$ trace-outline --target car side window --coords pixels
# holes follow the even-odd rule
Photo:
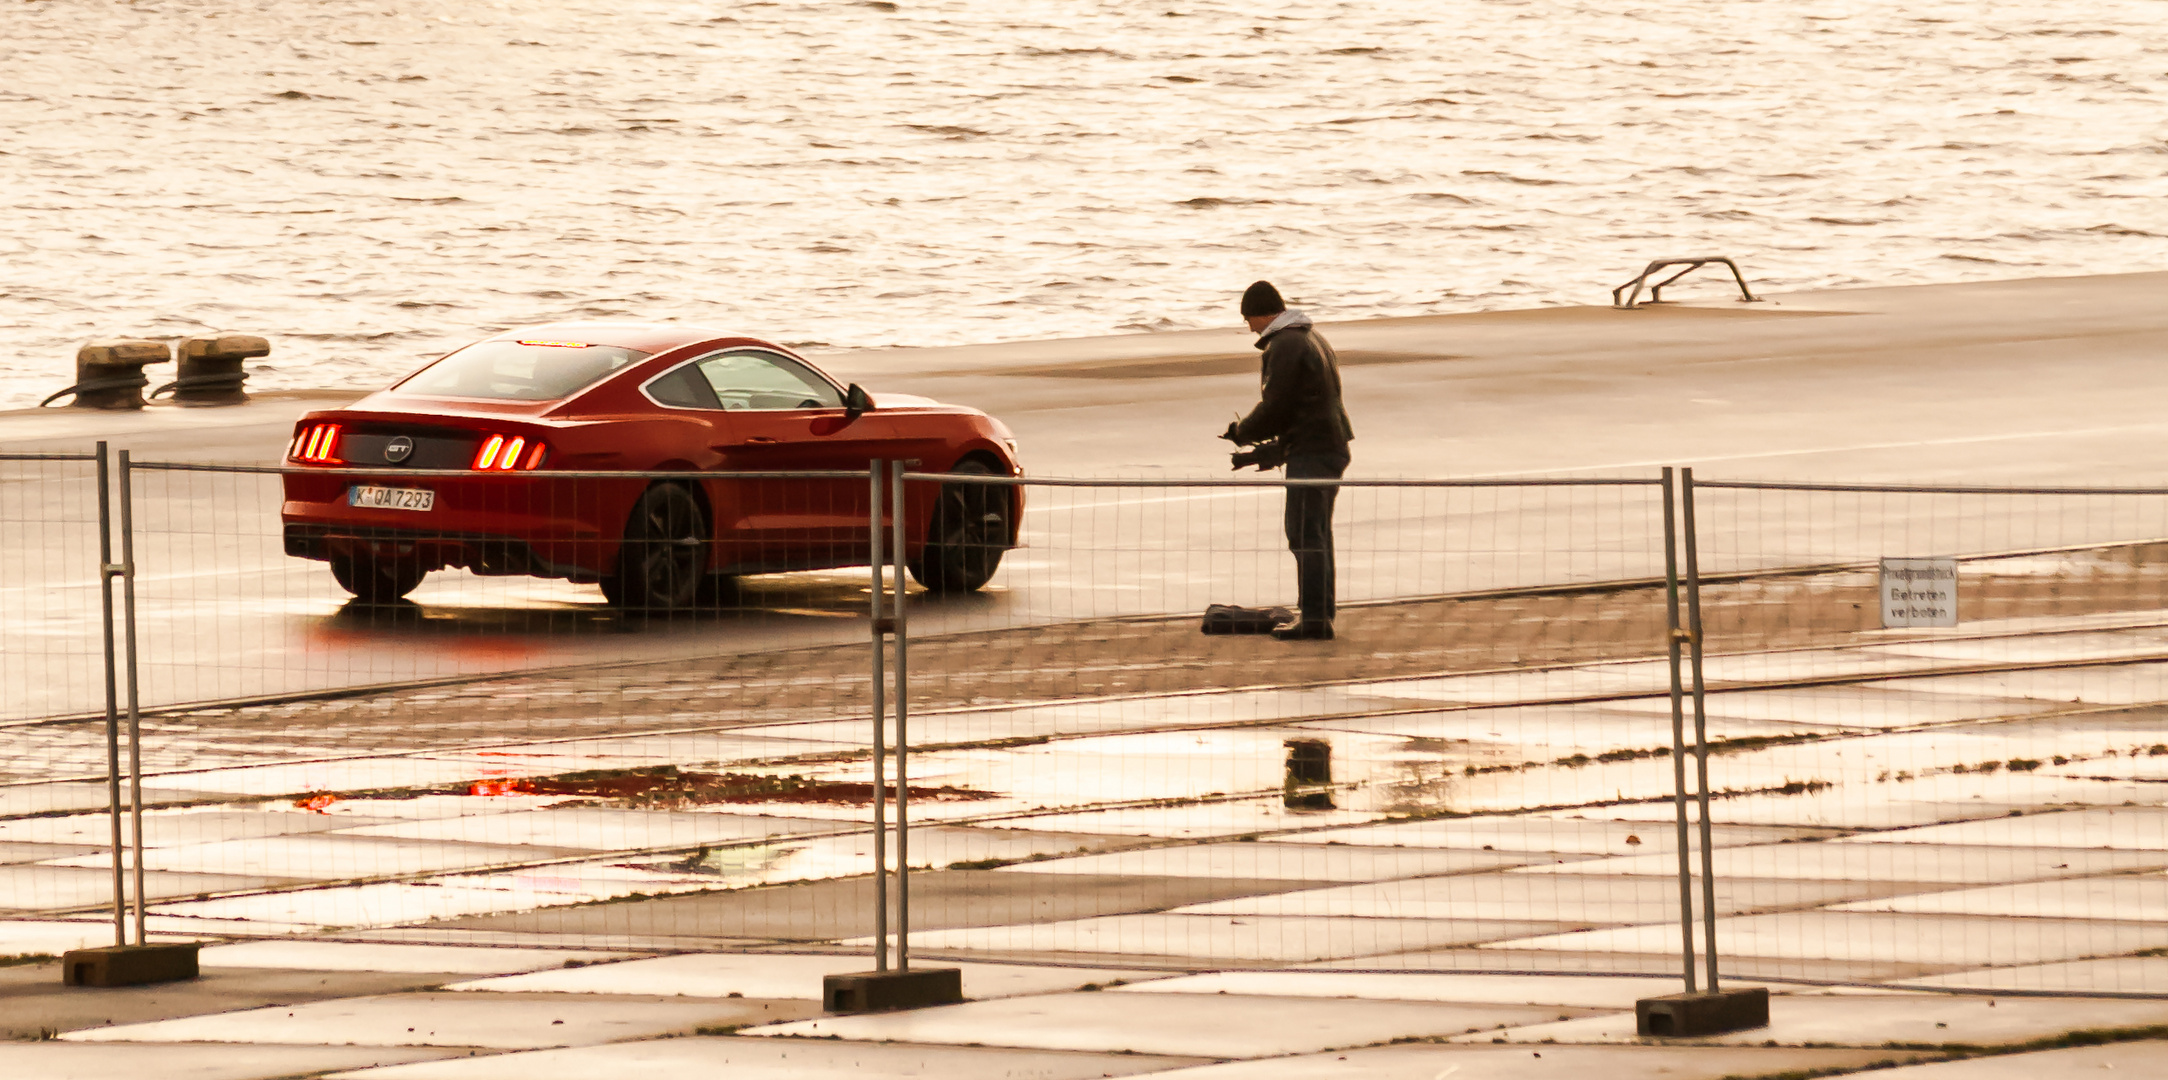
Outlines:
[[[843,405],[841,393],[823,378],[792,359],[765,352],[732,352],[710,357],[694,365],[705,378],[705,382],[724,410],[780,410],[838,408]]]
[[[647,384],[646,389],[650,396],[659,403],[671,407],[715,410],[723,407],[706,379],[702,377],[696,365],[688,364],[679,367]]]

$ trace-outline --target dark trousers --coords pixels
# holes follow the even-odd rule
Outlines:
[[[1315,486],[1291,486],[1286,489],[1285,529],[1289,547],[1296,561],[1300,615],[1303,622],[1331,622],[1336,615],[1336,578],[1332,521],[1338,486],[1319,485]],[[1290,456],[1285,468],[1288,479],[1339,479],[1350,461],[1346,456],[1298,453]]]

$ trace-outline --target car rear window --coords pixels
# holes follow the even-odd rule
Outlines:
[[[608,375],[651,355],[632,349],[574,341],[500,340],[482,341],[454,352],[398,384],[397,392],[417,395],[540,401],[562,399]]]

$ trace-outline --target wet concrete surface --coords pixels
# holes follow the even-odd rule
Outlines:
[[[352,1046],[432,1046],[522,1049],[596,1044],[694,1033],[695,1029],[787,1020],[819,1011],[800,1002],[747,1000],[700,1001],[672,998],[524,994],[510,997],[476,993],[415,993],[372,996],[347,996],[284,1007],[277,1006],[68,1032],[61,1037],[78,1042],[168,1043],[212,1042]]]
[[[1169,1072],[1168,1080],[1327,1080],[1350,1076],[1388,1080],[1439,1080],[1440,1076],[1469,1080],[1560,1080],[1599,1074],[1611,1080],[1718,1080],[1824,1069],[1829,1074],[1915,1056],[1901,1052],[1881,1051],[1679,1047],[1598,1047],[1548,1046],[1536,1051],[1524,1048],[1418,1045],[1377,1047],[1247,1062],[1235,1062]]]
[[[821,1001],[825,976],[861,972],[866,958],[856,955],[723,954],[705,953],[596,964],[570,969],[551,970],[451,984],[448,989],[504,993],[554,993],[633,994],[714,998],[737,997]],[[1163,973],[1137,970],[965,963],[940,965],[960,970],[965,997],[974,1000],[1051,993],[1165,977]]]
[[[200,977],[182,982],[113,989],[61,986],[60,964],[56,961],[0,967],[0,1040],[35,1040],[60,1032],[92,1030],[285,1004],[416,990],[465,978],[458,973],[219,968],[207,969]]]
[[[1445,1035],[1525,1024],[1536,1018],[1579,1012],[1554,1006],[1501,1005],[1479,1006],[1403,1002],[1315,1000],[1294,1011],[1285,999],[1226,996],[1066,994],[982,1002],[882,1015],[831,1017],[754,1029],[749,1034],[1076,1050],[1107,1049],[1137,1053],[1224,1058],[1256,1058],[1389,1041],[1398,1038]]]
[[[417,1048],[373,1048],[261,1046],[144,1046],[120,1044],[98,1045],[54,1042],[0,1043],[0,1070],[11,1076],[58,1080],[126,1080],[148,1076],[184,1080],[284,1080],[291,1077],[320,1075],[328,1071],[427,1061],[455,1055],[458,1051]]]
[[[939,1077],[949,1080],[1005,1080],[1023,1076],[1039,1080],[1090,1080],[1155,1073],[1196,1063],[1198,1059],[1148,1055],[1017,1050],[896,1043],[841,1043],[743,1038],[682,1038],[606,1046],[530,1052],[332,1075],[338,1080],[580,1080],[623,1072],[656,1077],[705,1077],[725,1074],[737,1080],[856,1080],[866,1076]]]
[[[1902,996],[1784,996],[1771,998],[1770,1026],[1694,1040],[1713,1044],[1760,1045],[1942,1046],[1946,1044],[2005,1045],[2058,1035],[2077,1028],[2137,1028],[2168,1022],[2168,1002],[2077,998],[2028,998],[1932,995]],[[1512,1043],[1539,1043],[1547,1039],[1576,1043],[1636,1043],[1632,1013],[1616,1014],[1515,1028],[1499,1036]],[[1493,1035],[1456,1039],[1490,1041]]]

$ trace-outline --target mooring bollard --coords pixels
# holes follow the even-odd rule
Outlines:
[[[243,360],[269,355],[270,347],[266,339],[253,335],[230,334],[214,337],[196,337],[183,340],[176,350],[178,369],[177,380],[152,392],[154,398],[171,390],[175,404],[191,407],[218,406],[244,403],[249,399],[242,386],[248,375],[242,368]]]
[[[141,390],[149,381],[142,371],[146,365],[165,362],[171,358],[167,346],[160,342],[136,339],[110,339],[86,343],[77,352],[77,384],[45,398],[42,405],[72,394],[72,407],[113,410],[142,408],[145,403]]]

